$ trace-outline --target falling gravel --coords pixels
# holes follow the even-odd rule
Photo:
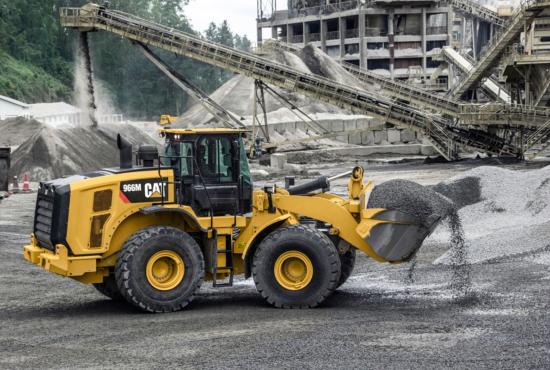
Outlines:
[[[88,32],[81,32],[79,38],[79,43],[77,53],[77,58],[75,72],[75,96],[78,106],[87,114],[90,125],[95,128],[97,127],[98,123],[96,115],[97,110],[93,79],[93,74],[90,51],[89,45]]]
[[[468,262],[465,239],[461,221],[455,204],[447,197],[434,190],[411,181],[405,180],[391,180],[374,187],[368,202],[368,208],[381,208],[395,210],[415,216],[419,223],[430,230],[439,222],[446,220],[450,233],[450,243],[452,276],[450,286],[454,299],[461,299],[471,291],[470,268]],[[413,256],[405,280],[406,284],[413,284],[416,264],[416,260]],[[458,188],[448,187],[456,192]],[[471,185],[476,181],[470,181]]]
[[[451,261],[450,265],[452,270],[451,283],[451,290],[453,294],[453,298],[458,301],[463,301],[470,296],[472,284],[471,279],[471,266],[468,261],[468,251],[466,245],[464,233],[461,220],[456,210],[452,211],[447,218],[449,228],[451,233],[450,244],[450,257]]]

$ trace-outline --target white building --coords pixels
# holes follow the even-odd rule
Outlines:
[[[8,118],[17,117],[28,117],[31,115],[29,114],[30,106],[29,105],[11,98],[1,95],[0,96],[0,121]]]
[[[30,104],[30,116],[40,122],[53,126],[70,124],[75,125],[80,124],[81,120],[82,111],[78,108],[63,102],[58,102],[54,103],[46,103]]]
[[[72,125],[77,125],[83,122],[83,116],[86,114],[80,109],[64,102],[47,103],[27,104],[5,96],[0,95],[0,120],[4,120],[10,118],[20,117],[31,118],[43,123],[51,126]],[[99,124],[108,124],[125,123],[125,117],[121,114],[106,114],[98,116]]]
[[[32,118],[40,122],[54,126],[70,124],[76,125],[81,122],[82,111],[78,108],[64,102],[48,103],[28,104],[0,95],[0,120],[17,117]]]

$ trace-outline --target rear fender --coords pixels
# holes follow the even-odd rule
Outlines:
[[[116,261],[116,253],[120,250],[127,239],[136,232],[145,228],[158,225],[171,226],[186,232],[205,232],[196,219],[184,210],[158,207],[148,207],[139,209],[123,218],[119,219],[116,224],[107,234],[108,240],[106,241],[107,251],[103,256],[102,264],[109,266],[113,266]]]

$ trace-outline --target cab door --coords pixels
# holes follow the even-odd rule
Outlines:
[[[211,212],[215,215],[233,215],[241,213],[241,206],[239,186],[240,171],[239,166],[239,151],[236,147],[233,135],[209,135],[201,135],[196,141],[195,150],[195,168],[193,186],[193,208],[199,215],[206,215]]]

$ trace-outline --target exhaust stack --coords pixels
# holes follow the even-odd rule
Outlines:
[[[125,139],[119,134],[117,136],[117,146],[119,150],[120,160],[120,169],[130,169],[133,167],[132,160],[132,154],[133,156],[132,148],[132,144]]]

